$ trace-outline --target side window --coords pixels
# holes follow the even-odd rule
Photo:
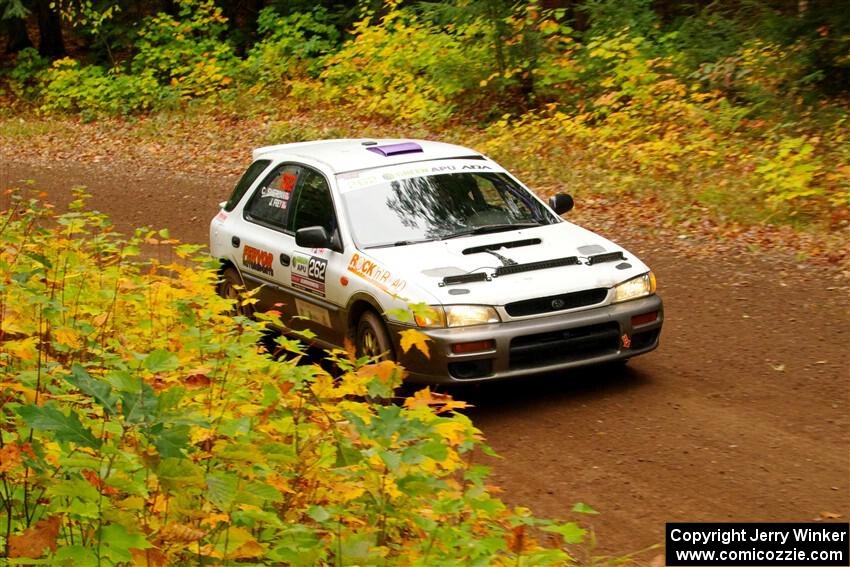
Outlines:
[[[299,229],[312,226],[323,226],[329,235],[333,235],[337,227],[331,194],[325,178],[317,172],[306,168],[302,174],[294,206],[292,210],[289,226],[293,232]]]
[[[285,165],[278,168],[263,181],[256,189],[245,209],[245,215],[248,220],[270,225],[275,228],[283,229],[287,226],[288,214],[291,207],[291,195],[303,171],[301,167],[293,165]]]
[[[228,212],[232,211],[241,199],[247,190],[256,179],[269,164],[271,160],[257,160],[250,165],[235,187],[230,197],[224,206],[224,210]]]

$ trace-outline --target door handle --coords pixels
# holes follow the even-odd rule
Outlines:
[[[285,266],[285,267],[290,265],[291,260],[290,256],[284,253],[281,253],[279,257],[279,262],[280,260],[281,265]]]
[[[240,245],[241,241],[239,237],[234,235],[231,239],[231,243],[234,248],[238,248]]]

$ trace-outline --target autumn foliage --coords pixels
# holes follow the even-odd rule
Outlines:
[[[465,404],[423,389],[404,401],[389,402],[404,373],[395,363],[354,360],[346,351],[329,354],[341,377],[301,359],[302,344],[283,338],[272,348],[289,353],[289,360],[271,357],[258,343],[274,314],[258,315],[259,322],[232,315],[234,304],[213,294],[218,266],[189,246],[175,246],[166,233],[140,230],[128,239],[115,234],[106,216],[85,210],[82,198],[73,203],[69,212],[58,216],[49,205],[14,192],[0,220],[0,330],[0,550],[15,563],[63,565],[131,565],[269,563],[288,565],[562,565],[572,561],[563,545],[580,542],[585,532],[573,524],[555,524],[506,507],[486,485],[487,469],[475,463],[475,456],[487,451],[479,431],[459,412]],[[547,548],[532,536],[546,534]]]

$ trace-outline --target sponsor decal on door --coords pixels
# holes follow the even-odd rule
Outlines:
[[[311,256],[294,255],[291,264],[291,287],[323,297],[325,296],[325,284],[327,264],[327,260]]]
[[[270,276],[274,276],[273,265],[273,256],[271,252],[259,249],[246,245],[243,250],[243,256],[242,258],[243,266],[249,269],[266,274]]]

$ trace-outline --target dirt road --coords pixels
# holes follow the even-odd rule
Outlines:
[[[607,234],[641,256],[656,271],[667,316],[660,349],[620,370],[594,369],[488,386],[463,393],[477,406],[470,414],[503,459],[494,462],[493,480],[504,489],[507,502],[529,506],[536,514],[568,518],[575,501],[591,504],[601,514],[579,518],[598,532],[600,553],[624,553],[662,542],[665,521],[808,521],[830,514],[850,515],[850,381],[848,377],[848,290],[816,268],[803,268],[777,258],[742,255],[696,259],[661,239],[631,237],[627,242],[608,230]],[[179,177],[113,165],[101,167],[11,163],[0,158],[0,187],[29,178],[61,205],[71,185],[84,184],[93,194],[92,207],[110,213],[119,229],[128,230],[141,224],[169,228],[173,236],[189,242],[206,243],[208,221],[233,184],[234,178]]]

